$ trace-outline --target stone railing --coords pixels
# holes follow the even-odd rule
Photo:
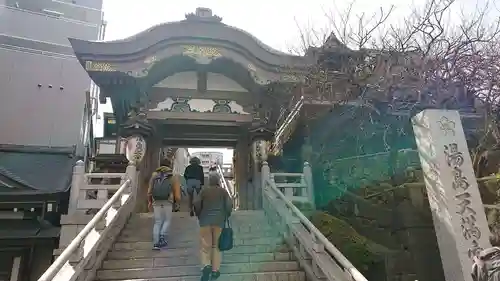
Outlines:
[[[219,165],[217,165],[217,172],[219,175],[221,182],[221,187],[225,189],[228,193],[232,199],[233,203],[233,208],[238,209],[239,205],[238,196],[236,191],[235,193],[234,187],[227,179],[224,172],[222,167]]]
[[[302,213],[292,202],[290,198],[284,195],[280,190],[270,173],[268,165],[265,161],[262,168],[263,182],[263,205],[266,215],[272,224],[283,235],[286,242],[289,246],[300,263],[310,281],[324,280],[333,281],[368,281],[350,262]],[[298,175],[294,174],[279,173],[280,176],[288,176],[292,177]]]
[[[68,214],[85,212],[89,213],[98,211],[120,187],[124,183],[126,179],[131,178],[125,173],[85,173],[84,167],[77,164],[74,169],[73,174],[70,196],[69,210]]]
[[[263,181],[268,180],[273,181],[275,185],[285,196],[287,198],[293,202],[297,202],[308,203],[314,207],[314,190],[312,178],[312,173],[310,165],[308,162],[304,162],[303,173],[270,173],[269,168],[266,161],[262,168],[262,177]],[[265,186],[265,182],[262,182],[262,186]]]
[[[83,174],[83,162],[79,161],[75,167],[71,195],[72,204],[67,215],[61,217],[61,235],[58,249],[54,251],[55,261],[37,281],[94,281],[95,274],[118,235],[125,225],[134,208],[135,204],[137,182],[136,167],[132,165],[127,167],[126,173],[121,174]],[[97,183],[91,181],[97,175],[102,180],[118,178],[121,183],[117,185]],[[88,210],[98,209],[95,216],[88,214]],[[89,189],[92,191],[90,197],[88,193]],[[114,194],[108,199],[110,192]]]

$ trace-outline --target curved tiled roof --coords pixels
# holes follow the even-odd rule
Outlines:
[[[210,16],[204,17],[192,14],[184,20],[175,22],[170,22],[159,24],[130,37],[122,39],[110,41],[88,41],[70,38],[70,41],[76,54],[88,56],[120,56],[135,55],[153,46],[172,42],[177,43],[188,40],[210,40],[217,42],[234,45],[238,48],[247,50],[254,56],[260,60],[272,65],[283,66],[307,66],[308,63],[305,57],[292,55],[275,49],[265,44],[254,36],[247,32],[238,28],[230,26],[220,22],[220,18],[211,15],[210,10]]]
[[[64,192],[69,189],[71,182],[72,171],[75,160],[72,156],[71,147],[66,150],[52,148],[29,146],[12,146],[0,145],[0,175],[6,178],[12,185],[5,186],[12,192],[35,193],[53,193]]]
[[[266,44],[256,37],[250,33],[242,29],[232,26],[221,23],[211,23],[213,24],[217,24],[221,25],[221,27],[233,30],[239,32],[255,41],[257,44],[265,50],[271,53],[282,56],[294,56],[288,53],[277,50]],[[185,23],[190,21],[183,20],[185,21],[173,22],[167,22],[158,24],[151,27],[143,31],[131,36],[121,39],[112,40],[106,41],[101,41],[108,43],[119,43],[130,42],[140,38],[146,34],[150,33],[155,29],[166,29],[170,28],[165,26],[174,24],[179,23]]]

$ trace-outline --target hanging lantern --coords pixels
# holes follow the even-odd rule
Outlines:
[[[144,138],[142,136],[138,135],[134,135],[129,137],[126,139],[126,157],[129,162],[134,164],[137,165],[141,162],[144,157],[146,153],[146,142]]]

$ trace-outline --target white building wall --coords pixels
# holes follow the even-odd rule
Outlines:
[[[217,164],[222,166],[224,162],[223,161],[223,153],[219,152],[210,152],[206,151],[208,152],[196,152],[192,154],[192,157],[197,157],[199,158],[201,162],[201,166],[204,168],[204,172],[208,174],[208,170],[211,165]]]
[[[185,174],[184,173],[185,168],[189,165],[190,155],[187,149],[183,148],[178,148],[174,158],[173,169],[174,174],[181,175]]]

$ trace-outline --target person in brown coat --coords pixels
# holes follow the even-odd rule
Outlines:
[[[233,206],[232,201],[227,191],[220,187],[220,176],[217,174],[211,174],[208,179],[208,186],[203,189],[194,204],[195,211],[199,221],[200,229],[201,253],[200,252],[202,267],[203,265],[201,281],[207,281],[210,279],[217,279],[220,275],[221,254],[218,248],[218,242],[222,229],[231,213]]]

